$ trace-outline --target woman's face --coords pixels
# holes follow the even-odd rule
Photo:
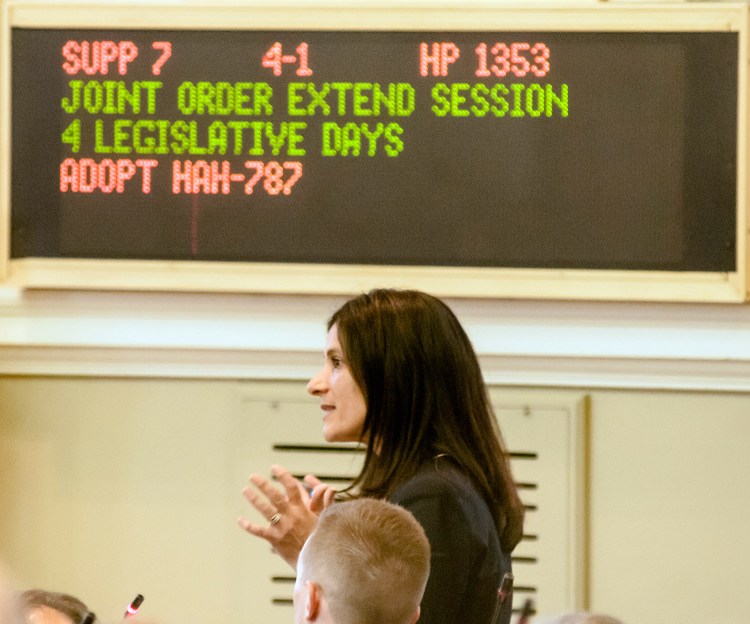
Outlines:
[[[323,413],[323,436],[327,442],[356,442],[361,441],[366,412],[366,402],[363,394],[353,377],[344,356],[338,337],[335,323],[328,333],[325,352],[325,361],[323,367],[308,383],[307,389],[310,394],[319,397]]]

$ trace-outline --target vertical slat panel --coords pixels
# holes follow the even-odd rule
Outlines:
[[[514,479],[523,486],[518,490],[527,509],[524,532],[528,539],[522,540],[513,553],[515,584],[524,591],[514,591],[514,609],[519,610],[526,598],[533,598],[536,612],[563,612],[583,608],[585,600],[584,538],[585,520],[584,512],[585,466],[584,446],[586,426],[586,396],[578,393],[562,393],[559,397],[537,399],[532,391],[493,388],[490,393],[510,456]]]

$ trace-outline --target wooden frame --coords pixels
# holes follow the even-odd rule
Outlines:
[[[736,271],[727,273],[479,268],[191,262],[10,258],[10,140],[0,143],[0,283],[18,288],[287,293],[312,294],[351,294],[377,286],[421,288],[442,296],[469,297],[721,302],[744,302],[748,296],[748,134],[748,6],[743,3],[710,2],[662,5],[581,4],[515,5],[488,2],[398,5],[333,2],[317,5],[288,2],[271,8],[250,2],[227,2],[177,6],[164,3],[65,3],[28,0],[3,0],[0,28],[0,136],[11,137],[10,103],[10,31],[13,26],[48,28],[225,29],[304,28],[394,30],[507,30],[730,31],[739,32],[736,249]]]

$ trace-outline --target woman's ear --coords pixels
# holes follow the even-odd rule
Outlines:
[[[305,612],[305,619],[309,622],[313,622],[317,620],[320,614],[320,601],[321,597],[319,588],[316,584],[309,580],[306,582],[307,598]]]

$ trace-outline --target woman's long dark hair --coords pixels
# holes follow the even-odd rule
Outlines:
[[[385,498],[397,487],[415,474],[420,466],[440,454],[446,454],[467,473],[486,501],[496,519],[502,548],[510,553],[522,536],[524,510],[513,481],[501,434],[491,405],[476,355],[469,339],[453,312],[439,299],[420,291],[377,289],[346,302],[329,320],[329,329],[335,324],[348,367],[366,399],[367,409],[362,435],[367,442],[363,468],[351,487],[361,495]]]

